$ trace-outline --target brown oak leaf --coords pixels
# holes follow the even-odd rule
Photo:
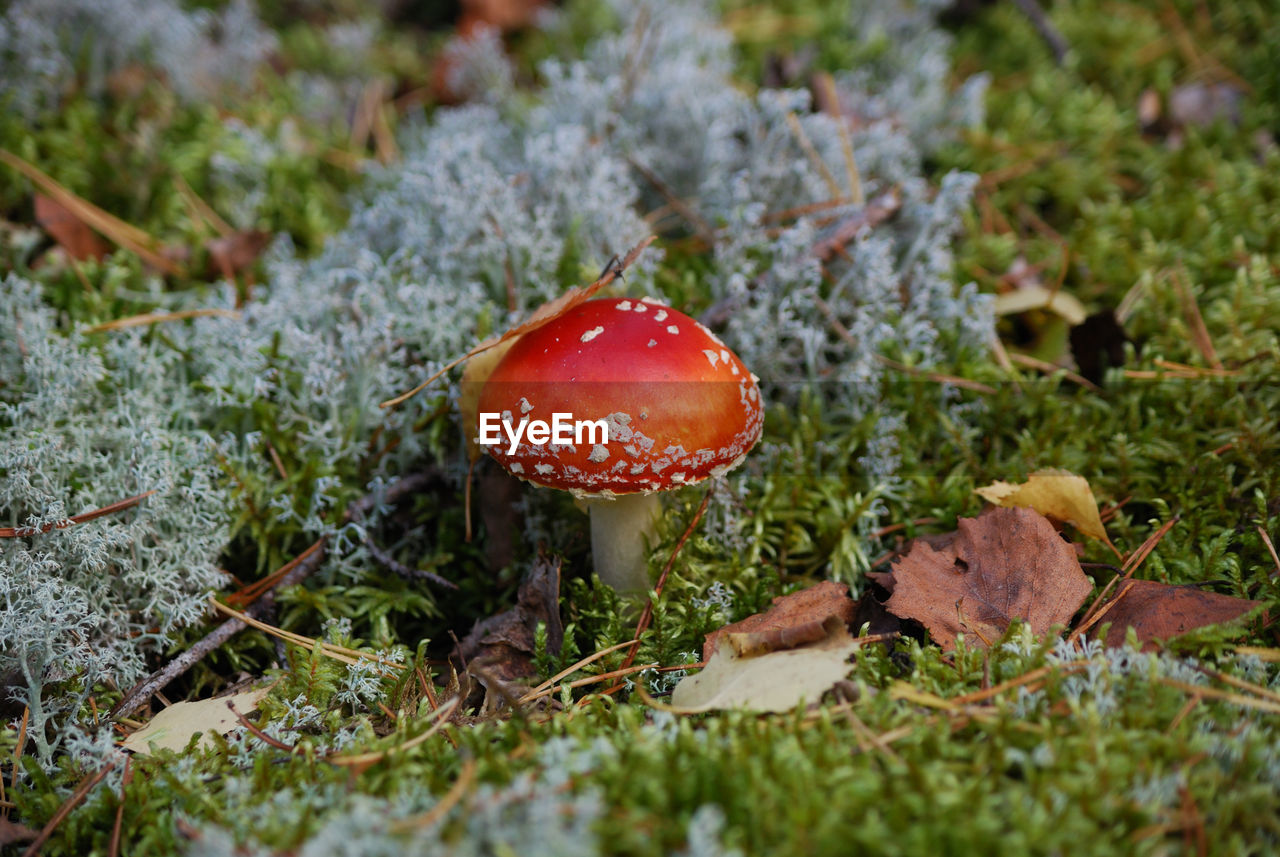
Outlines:
[[[41,193],[36,193],[34,201],[35,220],[65,251],[73,260],[102,259],[109,251],[108,245],[74,212],[58,201]]]
[[[799,646],[824,637],[823,622],[830,616],[837,616],[847,624],[852,621],[857,606],[850,596],[848,586],[834,581],[823,581],[813,587],[773,599],[773,605],[766,613],[757,614],[718,629],[706,635],[703,650],[703,659],[708,661],[717,650],[721,636],[729,635],[739,650],[756,654]]]
[[[963,633],[969,646],[986,647],[999,638],[1015,618],[1025,621],[1037,635],[1046,633],[1053,625],[1065,625],[1084,602],[1093,586],[1082,571],[1072,544],[1064,541],[1046,518],[1032,509],[995,507],[987,509],[977,518],[961,518],[954,543],[940,550],[920,541],[893,566],[894,591],[886,606],[895,615],[920,621],[945,651],[954,648],[957,635]]]
[[[1118,647],[1124,644],[1128,627],[1133,627],[1144,652],[1159,648],[1158,641],[1167,640],[1199,628],[1234,621],[1263,606],[1263,602],[1232,597],[1202,590],[1193,586],[1179,586],[1144,580],[1132,580],[1121,584],[1117,593],[1099,611],[1099,619],[1089,636],[1098,636],[1104,626],[1108,626],[1104,640],[1106,647]]]

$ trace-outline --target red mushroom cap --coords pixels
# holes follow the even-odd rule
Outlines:
[[[524,419],[552,424],[556,413],[567,415],[561,422],[603,421],[608,429],[608,443],[531,443],[523,435],[513,454],[505,427],[500,442],[484,448],[511,473],[532,482],[585,495],[645,493],[691,484],[734,468],[759,439],[763,422],[763,405],[756,380],[736,355],[705,327],[683,313],[649,300],[610,298],[587,301],[520,337],[499,362],[480,390],[477,429],[488,413],[515,427]],[[575,440],[592,440],[589,434],[573,432]]]

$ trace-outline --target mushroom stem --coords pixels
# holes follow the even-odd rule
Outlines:
[[[648,591],[648,544],[654,537],[662,501],[657,493],[619,495],[612,499],[597,499],[589,503],[591,527],[592,551],[595,570],[601,581],[611,586],[622,595],[639,594]]]

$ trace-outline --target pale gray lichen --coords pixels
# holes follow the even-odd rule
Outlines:
[[[0,105],[27,115],[56,106],[66,90],[77,80],[95,95],[106,87],[109,75],[133,63],[148,62],[160,69],[179,96],[191,100],[210,96],[229,87],[248,87],[258,67],[277,44],[274,34],[262,25],[250,0],[233,0],[217,12],[205,9],[189,10],[174,0],[15,0],[0,15]]]
[[[31,709],[32,736],[41,762],[48,765],[67,733],[47,727],[76,712],[101,681],[126,687],[146,672],[145,654],[160,651],[176,631],[202,618],[207,593],[224,582],[215,562],[228,537],[229,500],[216,469],[211,441],[190,418],[201,409],[188,385],[170,382],[181,373],[182,355],[137,333],[118,336],[101,349],[90,347],[81,335],[58,333],[53,311],[30,299],[40,288],[12,274],[0,284],[0,366],[5,382],[0,399],[0,522],[19,529],[19,537],[0,539],[0,674],[10,695]],[[74,525],[69,518],[146,492],[154,492],[132,509]]]

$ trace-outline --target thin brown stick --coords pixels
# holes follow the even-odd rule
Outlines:
[[[1184,316],[1189,326],[1192,339],[1204,359],[1213,369],[1222,370],[1224,366],[1218,357],[1209,333],[1184,271],[1180,268],[1172,271],[1172,280],[1179,294],[1183,307]]]
[[[58,809],[23,853],[23,857],[35,857],[57,828],[65,819],[88,795],[92,790],[121,760],[122,754],[113,758],[98,771],[87,776],[76,789]]]
[[[23,713],[19,727],[17,744],[14,751],[13,762],[13,767],[11,773],[11,788],[16,791],[21,760],[26,742],[26,736],[30,712],[29,706],[24,706]]]
[[[288,752],[292,752],[296,749],[296,745],[289,745],[268,735],[261,729],[249,721],[246,715],[236,709],[233,701],[227,700],[226,706],[238,720],[243,727],[255,737],[272,747]]]
[[[696,234],[706,243],[713,246],[716,240],[715,231],[694,207],[678,196],[663,179],[647,166],[631,156],[627,156],[628,163],[665,199],[668,205],[693,227]]]
[[[1069,380],[1087,389],[1094,391],[1100,391],[1100,387],[1072,370],[1023,354],[1014,352],[1008,355],[1013,361],[1022,365],[1050,375],[1060,373]]]
[[[28,537],[38,534],[47,533],[55,529],[64,529],[73,525],[83,523],[133,507],[146,498],[156,493],[154,489],[89,512],[79,514],[59,522],[45,524],[38,528],[28,527],[21,527],[17,528],[5,527],[0,528],[0,538]]]
[[[1136,582],[1129,580],[1115,597],[1108,601],[1093,615],[1079,625],[1068,638],[1069,642],[1073,642],[1101,621],[1109,611],[1125,597],[1134,586]]]
[[[126,791],[132,780],[133,770],[131,765],[132,756],[126,757],[120,793],[120,797],[115,816],[109,848],[108,857],[119,857],[123,822],[123,815],[126,803]]]
[[[111,718],[127,717],[139,709],[154,695],[236,634],[248,626],[245,621],[238,619],[228,619],[188,649],[176,657],[162,668],[133,687],[111,711]],[[325,555],[323,540],[320,547],[311,552],[306,558],[296,563],[291,571],[279,579],[276,589],[291,586],[302,581],[318,568]],[[245,612],[246,616],[255,618],[266,614],[275,607],[274,589],[265,594]]]
[[[1063,65],[1070,46],[1065,38],[1050,21],[1044,11],[1035,0],[1015,0],[1015,4],[1028,19],[1037,33],[1050,49],[1058,66]]]
[[[243,607],[253,603],[264,593],[276,586],[281,579],[287,575],[301,563],[306,561],[317,551],[323,549],[325,542],[323,536],[307,548],[295,558],[286,563],[273,573],[227,596],[224,601],[231,606]]]
[[[842,196],[842,192],[834,175],[814,146],[805,131],[797,115],[790,110],[785,117],[790,129],[797,140],[802,150],[818,171],[823,180],[827,184],[830,196],[838,198]]]
[[[1137,569],[1145,560],[1174,525],[1180,521],[1180,516],[1176,515],[1165,523],[1154,533],[1135,551],[1127,558],[1124,564],[1125,572],[1125,579],[1129,579]]]
[[[901,195],[897,188],[893,188],[873,198],[860,210],[839,224],[831,234],[815,243],[810,252],[821,261],[827,261],[865,228],[873,228],[893,216],[901,208]],[[838,190],[833,196],[839,197]]]

